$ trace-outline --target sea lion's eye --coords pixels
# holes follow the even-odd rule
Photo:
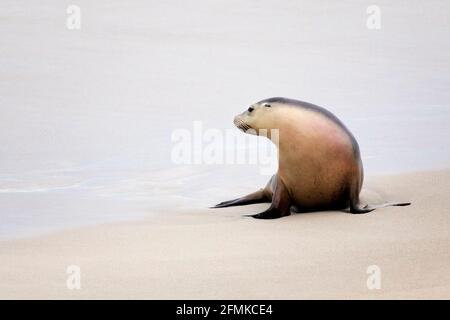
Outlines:
[[[271,107],[271,105],[266,103],[266,104],[263,105],[266,107]]]
[[[254,106],[253,108],[252,106],[248,108],[248,112],[252,112],[254,110]]]

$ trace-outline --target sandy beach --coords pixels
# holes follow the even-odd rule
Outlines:
[[[283,219],[262,221],[241,216],[262,209],[264,204],[223,210],[205,210],[129,223],[120,223],[72,230],[39,237],[0,242],[0,298],[22,298],[79,299],[83,298],[202,299],[306,299],[329,298],[334,299],[363,298],[450,299],[450,217],[449,212],[450,170],[379,177],[368,177],[365,197],[366,201],[393,200],[412,201],[412,206],[383,208],[366,215],[353,215],[337,211],[296,214]],[[69,290],[66,285],[68,265],[78,265],[81,271],[81,290]],[[381,289],[367,289],[367,267],[377,265],[381,272]]]

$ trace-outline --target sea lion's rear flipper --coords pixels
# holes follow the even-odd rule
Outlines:
[[[278,176],[276,182],[273,194],[271,206],[265,211],[254,215],[250,215],[251,217],[259,219],[274,219],[290,215],[290,210],[291,202],[288,191],[284,184]]]
[[[373,208],[378,208],[390,206],[408,206],[412,204],[409,202],[404,202],[402,203],[387,203],[379,205],[373,206]]]
[[[264,189],[260,190],[243,197],[228,201],[222,202],[211,208],[221,208],[233,206],[238,206],[252,204],[270,202],[270,198],[269,197],[266,193]]]
[[[350,213],[355,214],[362,214],[370,212],[374,210],[376,208],[371,208],[367,205],[363,207],[360,207],[359,204],[355,204],[351,203],[350,208]]]
[[[367,205],[363,207],[362,208],[357,205],[350,205],[350,212],[354,214],[358,214],[365,213],[372,211],[376,209],[391,206],[407,206],[411,204],[412,203],[406,202],[402,203],[388,203],[377,205],[375,205],[371,206]]]

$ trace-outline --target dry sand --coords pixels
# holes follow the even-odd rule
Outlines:
[[[373,201],[376,195],[386,200],[409,200],[414,203],[408,207],[389,207],[364,215],[353,215],[340,212],[323,212],[293,215],[283,219],[264,221],[241,217],[241,213],[251,213],[264,208],[264,205],[186,213],[175,216],[138,222],[108,225],[61,232],[56,234],[20,240],[4,241],[0,243],[0,298],[56,298],[69,299],[76,298],[223,299],[231,299],[377,298],[450,298],[450,215],[449,210],[450,174],[450,170],[371,178],[366,182],[370,190],[365,197]],[[74,264],[81,267],[81,290],[69,290],[66,286],[66,267]],[[367,269],[372,264],[381,268],[381,290],[369,290],[366,285]]]

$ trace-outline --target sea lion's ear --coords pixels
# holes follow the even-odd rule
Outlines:
[[[263,105],[266,107],[271,107],[271,105],[266,103],[266,104]]]

